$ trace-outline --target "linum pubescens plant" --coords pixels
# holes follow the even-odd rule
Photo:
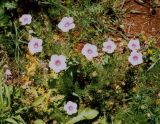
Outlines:
[[[4,63],[5,58],[3,61],[3,57],[2,60],[0,62],[0,124],[26,124],[19,113],[19,111],[20,113],[22,109],[23,111],[23,108],[19,108],[15,110],[14,108],[16,103],[15,100],[13,103],[14,98],[16,98],[16,92],[18,90],[12,91],[14,90],[13,86],[7,86],[5,83],[7,79],[7,77],[4,73],[4,71],[2,67]],[[14,94],[15,96],[13,96]]]
[[[11,108],[10,109],[10,104],[11,100],[10,99],[10,95],[9,90],[7,86],[4,82],[5,78],[4,77],[4,73],[2,69],[2,65],[3,63],[1,60],[0,67],[1,71],[0,72],[0,92],[1,90],[0,95],[0,113],[1,123],[5,120],[7,115],[8,115],[8,111],[9,112]]]
[[[152,40],[145,40],[140,36],[130,41],[121,39],[123,46],[121,51],[119,45],[113,37],[122,33],[116,30],[121,23],[121,12],[116,9],[116,5],[119,1],[108,0],[110,1],[97,1],[85,0],[76,2],[71,0],[62,1],[60,0],[32,0],[28,1],[16,0],[9,3],[9,0],[1,2],[3,17],[8,19],[8,25],[4,20],[1,24],[2,34],[0,34],[2,40],[0,41],[4,47],[4,50],[8,52],[10,59],[8,62],[13,77],[13,89],[14,93],[10,91],[12,97],[10,105],[12,110],[7,116],[2,114],[5,122],[9,115],[13,119],[8,122],[21,124],[30,123],[38,124],[43,123],[51,124],[50,123],[70,124],[77,123],[81,124],[86,123],[104,124],[108,123],[115,124],[124,124],[122,123],[133,124],[150,123],[159,124],[159,96],[157,95],[159,91],[159,51]],[[19,120],[11,115],[19,115]],[[110,35],[113,38],[105,41]]]

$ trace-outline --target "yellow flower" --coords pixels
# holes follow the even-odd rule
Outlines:
[[[132,92],[138,92],[140,87],[137,85],[135,86],[134,86],[132,90],[134,91]]]
[[[54,41],[57,41],[61,38],[56,34],[54,34],[52,38],[53,38]]]
[[[148,49],[147,53],[150,55],[153,54],[152,50]]]
[[[35,75],[36,70],[39,63],[37,58],[34,56],[27,54],[26,55],[27,60],[28,58],[28,62],[25,66],[25,69],[26,71],[24,75],[23,77],[22,75],[22,80],[21,78],[24,87],[30,84],[31,84],[32,80],[31,82],[30,77]]]
[[[23,76],[21,80],[22,84],[23,82],[23,86],[25,89],[25,86],[30,85],[32,81],[30,81],[28,76]]]
[[[39,87],[37,92],[40,94],[44,94],[45,92],[44,88]]]
[[[49,78],[52,78],[57,79],[58,78],[58,74],[53,71],[51,71],[50,75],[49,73]]]
[[[160,99],[157,99],[156,102],[157,105],[160,105]]]
[[[26,57],[29,61],[29,62],[26,66],[26,72],[27,70],[26,75],[29,76],[34,76],[36,70],[37,64],[38,66],[38,61],[36,57],[32,56],[27,54]]]
[[[143,34],[144,35],[141,35],[140,39],[141,37],[141,41],[146,41],[148,39],[147,36]]]
[[[64,99],[64,95],[55,95],[57,96],[53,96],[51,99],[52,103],[54,100],[54,102]]]

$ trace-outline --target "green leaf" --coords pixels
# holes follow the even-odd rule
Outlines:
[[[26,123],[20,115],[13,117],[15,119],[18,121],[18,124],[26,124]]]
[[[5,13],[4,9],[0,8],[0,16],[3,16]],[[0,17],[1,18],[1,17]]]
[[[17,7],[16,3],[12,2],[7,2],[4,4],[4,8],[5,7],[8,9],[13,9]]]
[[[115,120],[113,124],[122,124],[122,121],[120,120]]]
[[[90,120],[95,118],[99,113],[98,111],[93,109],[87,108],[84,110],[79,114],[75,117],[71,119],[71,120],[66,123],[67,124],[73,124],[80,121],[85,120]]]
[[[102,63],[102,65],[106,65],[110,63],[109,62],[110,56],[108,55],[106,55],[103,60]]]
[[[50,79],[48,82],[49,87],[51,88],[55,88],[57,83],[57,79]]]
[[[85,118],[89,120],[94,118],[100,113],[96,110],[95,110],[87,108],[82,114]]]
[[[44,124],[46,123],[42,120],[40,119],[36,119],[38,120],[34,121],[34,124]]]
[[[39,98],[38,96],[32,104],[32,106],[38,106],[39,105],[44,101],[45,97],[43,96],[39,96]]]
[[[8,118],[4,121],[11,123],[12,124],[17,124],[19,123],[12,118]]]
[[[147,71],[151,70],[158,62],[160,59],[160,58],[158,59],[157,60],[157,61],[152,64],[148,69]]]
[[[59,111],[54,111],[49,117],[50,120],[54,120],[52,119],[60,121],[61,123],[64,119],[64,118],[63,114]]]

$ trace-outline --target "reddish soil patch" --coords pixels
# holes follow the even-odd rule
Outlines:
[[[126,16],[126,17],[123,22],[125,27],[125,30],[126,34],[133,36],[138,35],[136,34],[142,33],[150,37],[157,37],[157,39],[160,35],[160,8],[152,8],[150,4],[150,1],[152,0],[146,0],[145,5],[142,5],[136,2],[136,0],[128,0],[125,4],[124,8],[128,11],[126,12],[130,11],[129,12]],[[131,12],[132,10],[132,14]]]
[[[81,43],[77,43],[75,46],[75,51],[77,52],[81,52],[81,51],[84,46],[84,42],[79,42]]]

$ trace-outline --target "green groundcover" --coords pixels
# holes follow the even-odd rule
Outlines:
[[[160,124],[160,24],[158,20],[160,20],[160,0],[0,0],[0,124]],[[139,31],[140,27],[143,27],[144,31]],[[152,31],[157,33],[153,35]]]

